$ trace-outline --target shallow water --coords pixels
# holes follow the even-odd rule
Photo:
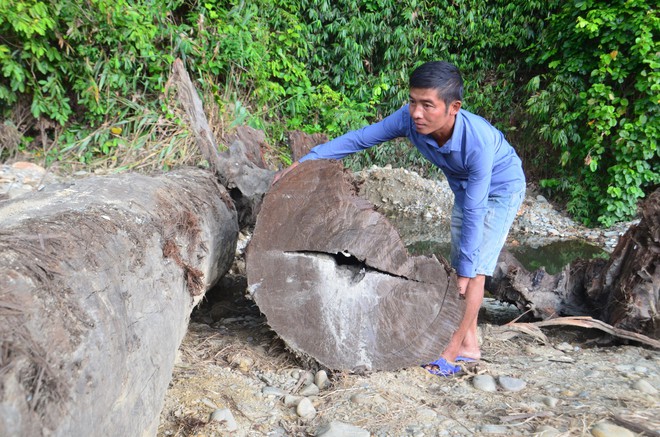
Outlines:
[[[607,258],[607,253],[598,247],[579,240],[569,240],[567,241],[557,241],[541,247],[517,246],[510,246],[506,247],[523,265],[528,271],[534,271],[543,266],[548,274],[558,274],[562,268],[577,259],[591,259],[601,257]],[[427,241],[418,241],[407,246],[409,252],[414,255],[427,255],[434,254],[449,260],[450,244],[445,242]]]

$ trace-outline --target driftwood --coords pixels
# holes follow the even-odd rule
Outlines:
[[[177,59],[173,65],[173,72],[168,84],[176,87],[180,104],[185,108],[192,129],[197,139],[198,147],[220,181],[229,191],[239,213],[239,223],[241,227],[253,226],[259,211],[263,197],[268,190],[275,172],[265,168],[259,146],[249,141],[242,141],[248,133],[240,133],[236,135],[236,139],[225,152],[219,154],[215,137],[208,124],[200,98],[181,60]]]
[[[236,139],[225,153],[220,153],[196,91],[180,60],[174,64],[170,85],[175,86],[200,150],[214,172],[191,169],[154,177],[131,174],[110,178],[90,178],[67,187],[51,188],[0,204],[0,346],[0,435],[154,435],[176,353],[185,332],[191,310],[207,290],[228,270],[234,255],[239,226],[249,226],[254,220],[275,172],[265,169],[258,159],[260,145],[249,139],[255,138],[254,132],[239,128]]]
[[[507,323],[504,327],[506,330],[517,331],[530,335],[547,344],[548,340],[539,328],[548,327],[566,326],[593,329],[597,329],[614,337],[634,341],[660,350],[660,341],[651,338],[641,334],[613,327],[600,320],[597,320],[590,317],[580,316],[574,316],[570,317],[560,317],[534,322],[530,322],[526,323],[514,321]]]
[[[498,299],[516,304],[519,308],[532,311],[536,318],[549,319],[561,316],[590,316],[605,322],[621,332],[626,331],[640,333],[656,339],[660,338],[660,228],[660,189],[649,196],[642,208],[642,217],[639,224],[632,226],[620,239],[609,259],[577,260],[568,265],[557,275],[549,275],[542,269],[532,272],[527,271],[510,253],[504,250],[500,256],[495,274],[487,284],[487,288]]]
[[[90,178],[65,186],[53,186],[0,204],[0,436],[31,436],[154,435],[177,349],[185,333],[190,312],[209,287],[231,266],[238,232],[236,213],[227,192],[208,171],[190,169],[153,177],[134,174],[118,177]]]
[[[354,181],[337,161],[307,161],[297,167],[278,182],[266,196],[247,253],[248,290],[274,330],[295,351],[311,357],[331,369],[358,370],[394,369],[421,364],[436,359],[447,344],[464,311],[464,302],[458,298],[454,273],[434,257],[411,257],[393,226],[366,201],[357,196]]]

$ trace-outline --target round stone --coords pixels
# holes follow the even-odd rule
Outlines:
[[[307,398],[303,398],[298,404],[296,408],[296,412],[298,416],[305,420],[309,420],[313,419],[316,415],[316,410],[311,401]]]
[[[503,390],[509,392],[517,392],[523,390],[526,386],[526,382],[520,379],[506,376],[499,376],[498,381]]]
[[[608,422],[600,422],[594,426],[591,430],[592,435],[595,437],[635,437],[635,434],[627,429],[613,424]]]
[[[473,378],[472,383],[475,388],[482,391],[489,392],[497,392],[497,387],[495,379],[490,375],[483,374],[485,375],[477,375]]]

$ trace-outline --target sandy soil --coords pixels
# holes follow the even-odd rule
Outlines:
[[[596,331],[559,328],[528,334],[501,324],[508,311],[489,301],[494,310],[482,309],[480,329],[484,359],[474,367],[467,367],[461,375],[445,378],[431,375],[420,367],[360,375],[330,372],[330,385],[311,399],[317,413],[312,420],[304,420],[296,414],[296,408],[285,405],[284,392],[294,394],[299,377],[307,370],[312,374],[319,369],[289,354],[270,330],[256,307],[241,295],[220,297],[217,289],[195,313],[187,336],[184,340],[163,411],[158,436],[279,435],[316,435],[322,425],[334,420],[354,425],[378,436],[464,436],[494,434],[525,435],[591,435],[592,425],[605,420],[635,429],[626,420],[658,431],[660,407],[656,390],[660,385],[660,353],[637,345],[622,345]],[[499,387],[497,392],[485,392],[474,387],[475,375],[508,376],[524,381],[526,387],[516,392],[508,392]],[[208,421],[212,411],[223,408],[231,410],[239,428],[229,433],[225,422]],[[272,396],[263,393],[264,387],[279,388],[284,393]],[[540,434],[546,426],[555,430]]]

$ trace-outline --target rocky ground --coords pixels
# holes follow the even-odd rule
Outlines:
[[[234,267],[192,315],[189,331],[182,345],[161,416],[160,436],[471,436],[478,435],[607,436],[660,435],[660,352],[637,344],[624,344],[600,332],[567,327],[524,331],[505,325],[521,313],[517,309],[486,298],[479,321],[483,358],[477,365],[465,366],[462,374],[447,378],[433,376],[420,367],[363,374],[332,372],[291,354],[271,330],[253,302],[245,298],[245,282],[242,254],[250,236],[242,235]],[[407,170],[375,168],[361,173],[362,193],[398,226],[405,241],[445,240],[451,197],[445,182],[428,181]],[[610,252],[629,223],[609,229],[583,229],[537,194],[530,191],[507,243],[537,247],[556,240],[583,239]],[[0,201],[58,179],[27,163],[16,167],[0,165]]]

